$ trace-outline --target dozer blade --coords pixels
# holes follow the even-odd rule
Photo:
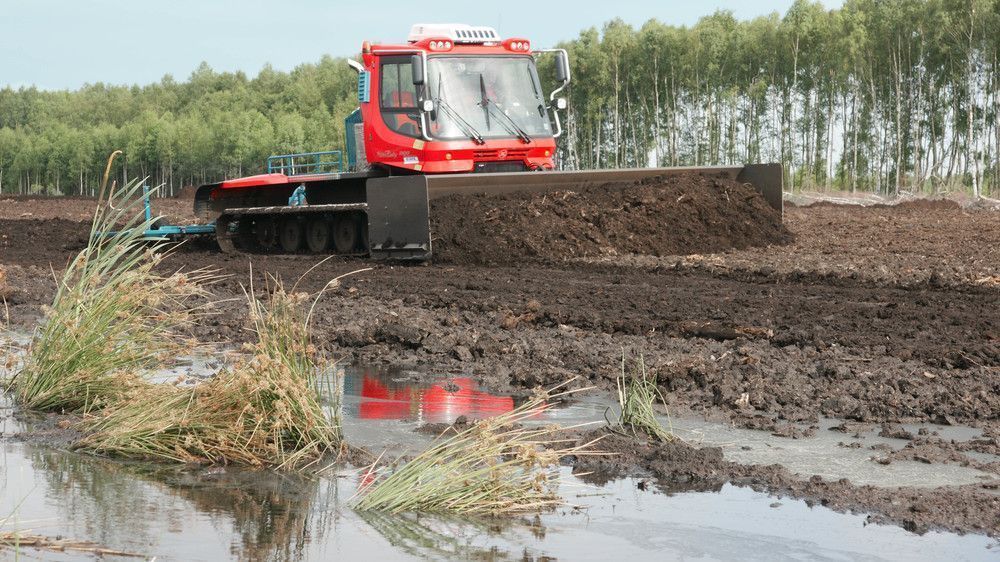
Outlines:
[[[426,176],[415,175],[368,179],[366,183],[366,189],[368,224],[368,235],[371,256],[375,259],[424,260],[431,257],[431,244],[429,220],[429,209]]]
[[[695,174],[729,179],[752,185],[770,206],[779,212],[783,213],[783,173],[781,164],[753,164],[745,166],[646,168],[577,171],[526,172],[477,174],[437,175],[427,176],[427,195],[430,200],[452,194],[498,194],[522,191],[574,190],[612,183],[634,182],[649,178]]]
[[[555,190],[577,190],[592,186],[634,182],[649,178],[694,174],[730,179],[752,185],[769,205],[781,213],[783,209],[782,196],[783,181],[782,166],[778,164],[754,164],[742,167],[689,167],[553,172],[482,173],[474,174],[398,176],[367,179],[366,192],[371,257],[378,259],[427,260],[432,254],[429,220],[429,201],[453,194],[500,194],[522,191],[537,192]]]

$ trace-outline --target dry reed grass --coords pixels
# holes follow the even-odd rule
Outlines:
[[[326,453],[337,448],[341,439],[339,423],[327,417],[320,402],[317,375],[324,365],[317,360],[301,310],[305,296],[286,293],[278,284],[265,304],[248,294],[249,312],[258,342],[246,345],[250,356],[206,382],[190,389],[148,384],[135,388],[129,397],[103,414],[83,420],[82,428],[86,435],[74,446],[80,450],[134,459],[196,463],[234,464],[281,469],[302,469],[314,466]]]
[[[21,553],[23,549],[30,548],[54,553],[75,552],[98,557],[110,556],[117,557],[130,557],[145,558],[145,555],[136,553],[106,548],[92,542],[50,537],[34,534],[29,530],[24,531],[18,531],[0,532],[0,551],[4,548],[13,549],[16,556]]]
[[[471,427],[449,437],[443,434],[426,450],[394,470],[377,473],[375,463],[366,470],[354,502],[356,510],[395,513],[412,511],[423,512],[502,515],[553,508],[565,502],[557,493],[559,476],[558,463],[560,458],[569,455],[587,454],[594,441],[577,446],[575,439],[560,437],[569,429],[556,426],[526,427],[521,423],[537,416],[549,407],[549,398],[567,393],[539,395],[508,413],[475,422]]]

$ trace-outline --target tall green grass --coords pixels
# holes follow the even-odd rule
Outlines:
[[[118,208],[100,201],[94,215],[87,245],[70,263],[59,279],[56,294],[42,325],[34,335],[24,366],[13,378],[12,385],[17,400],[28,409],[62,412],[86,412],[120,400],[139,383],[138,371],[157,365],[191,344],[180,331],[200,312],[194,299],[204,295],[203,284],[211,280],[211,273],[204,271],[163,275],[156,271],[167,249],[165,241],[151,243],[142,237],[154,220],[144,220],[141,203],[142,180],[135,180],[122,189]]]
[[[655,377],[648,373],[642,355],[636,360],[630,372],[627,368],[625,354],[622,355],[621,376],[616,379],[620,412],[618,422],[619,428],[644,433],[652,437],[668,441],[674,438],[673,432],[662,425],[657,418],[654,405],[658,397],[661,402],[666,402],[656,385]]]
[[[395,470],[377,473],[374,463],[366,472],[354,501],[357,510],[396,513],[412,511],[425,512],[498,515],[541,510],[561,505],[564,501],[557,493],[559,459],[567,455],[586,454],[593,442],[577,446],[575,439],[560,436],[566,429],[555,426],[526,426],[522,423],[540,415],[548,407],[547,396],[538,396],[508,413],[478,421],[469,428],[449,437],[441,436],[426,450]]]

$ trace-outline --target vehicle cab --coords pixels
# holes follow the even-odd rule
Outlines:
[[[565,100],[554,96],[570,81],[565,50],[532,51],[529,40],[518,38],[501,39],[494,29],[460,24],[416,24],[412,28],[406,44],[362,44],[362,63],[351,62],[359,74],[358,86],[360,123],[348,121],[348,145],[370,165],[389,168],[392,173],[514,172],[552,169],[557,137],[562,133],[557,110],[565,108]],[[556,78],[562,84],[546,97],[537,72],[534,56],[547,51],[556,54]]]

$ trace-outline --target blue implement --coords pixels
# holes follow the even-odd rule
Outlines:
[[[214,235],[216,230],[215,223],[187,225],[177,225],[157,224],[158,221],[153,223],[153,227],[143,231],[143,238],[151,240],[174,239],[178,239],[190,236],[195,236]],[[150,189],[148,185],[143,185],[143,200],[145,221],[150,222],[153,218],[152,208],[150,199]],[[105,234],[105,236],[112,236],[118,233],[113,231]]]

